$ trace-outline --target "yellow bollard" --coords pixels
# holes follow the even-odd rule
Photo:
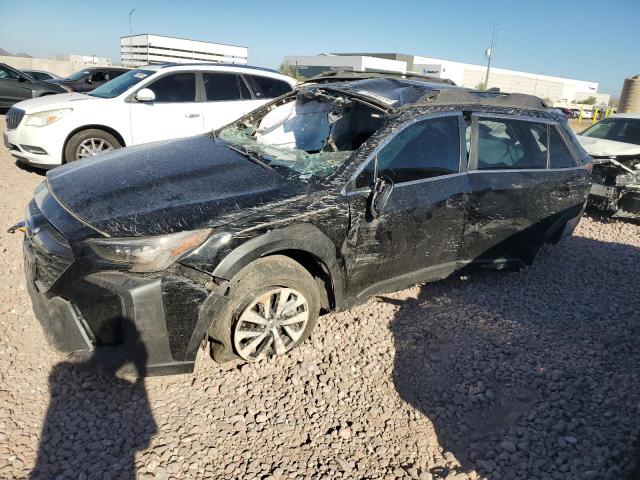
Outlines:
[[[592,125],[596,123],[597,121],[598,114],[599,110],[597,108],[593,110],[592,119]]]
[[[578,125],[580,125],[582,121],[583,115],[583,106],[581,106],[580,109],[578,120]]]

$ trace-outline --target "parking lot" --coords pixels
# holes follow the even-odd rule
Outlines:
[[[635,442],[640,430],[640,336],[638,280],[640,276],[640,224],[584,216],[573,236],[541,252],[533,266],[521,272],[474,272],[377,298],[347,312],[322,317],[310,339],[289,354],[256,364],[218,364],[201,357],[194,375],[155,377],[144,380],[105,377],[68,362],[48,347],[25,290],[21,253],[21,235],[5,233],[20,218],[35,186],[45,178],[38,172],[17,167],[5,148],[0,148],[0,262],[5,276],[0,291],[0,478],[25,478],[60,479],[173,478],[305,478],[524,479],[622,479],[636,462]],[[0,130],[4,130],[4,116],[0,116]]]

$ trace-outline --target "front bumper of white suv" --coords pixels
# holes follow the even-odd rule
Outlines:
[[[28,126],[25,120],[27,116],[23,110],[13,107],[8,111],[6,116],[7,126],[3,136],[4,145],[15,158],[21,162],[41,168],[52,168],[62,164],[63,151],[65,136],[61,130],[65,130],[64,119],[44,127]]]

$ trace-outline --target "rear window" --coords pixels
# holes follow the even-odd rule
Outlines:
[[[521,169],[545,169],[547,162],[547,131],[546,124],[524,121],[496,119],[478,119],[478,170]]]
[[[256,98],[275,98],[292,91],[292,87],[288,83],[281,80],[255,75],[248,75],[247,77],[250,81],[255,91]]]
[[[243,79],[238,74],[222,73],[203,73],[203,79],[206,93],[207,101],[229,101],[247,99],[251,99],[251,95]]]
[[[576,167],[576,162],[562,137],[555,127],[551,126],[550,131],[550,168],[567,168]]]

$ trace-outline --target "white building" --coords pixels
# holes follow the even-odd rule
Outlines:
[[[392,59],[380,58],[363,54],[321,54],[310,56],[284,56],[284,62],[288,63],[297,69],[300,75],[309,78],[328,70],[348,70],[365,72],[367,71],[394,72],[405,73],[407,65],[405,61],[400,61]]]
[[[324,70],[343,68],[358,71],[386,71],[402,73],[410,72],[454,80],[457,85],[472,88],[477,88],[484,84],[486,73],[486,65],[476,65],[428,57],[408,55],[396,53],[346,53],[342,54],[325,54],[313,56],[286,56],[285,61],[297,68],[301,75],[308,77],[315,75]],[[597,104],[608,104],[609,94],[597,94],[599,83],[491,67],[487,88],[496,87],[505,92],[525,93],[548,99],[555,104],[569,104],[594,96]]]
[[[88,55],[66,54],[56,54],[53,58],[57,61],[78,63],[91,64],[95,64],[98,66],[108,66],[112,64],[111,59],[104,57],[98,57],[94,55]]]
[[[212,62],[236,64],[247,64],[248,52],[247,47],[191,40],[150,34],[137,35],[122,37],[120,39],[121,61],[123,66],[134,67],[150,64],[155,64],[171,62],[180,63],[205,62]]]

